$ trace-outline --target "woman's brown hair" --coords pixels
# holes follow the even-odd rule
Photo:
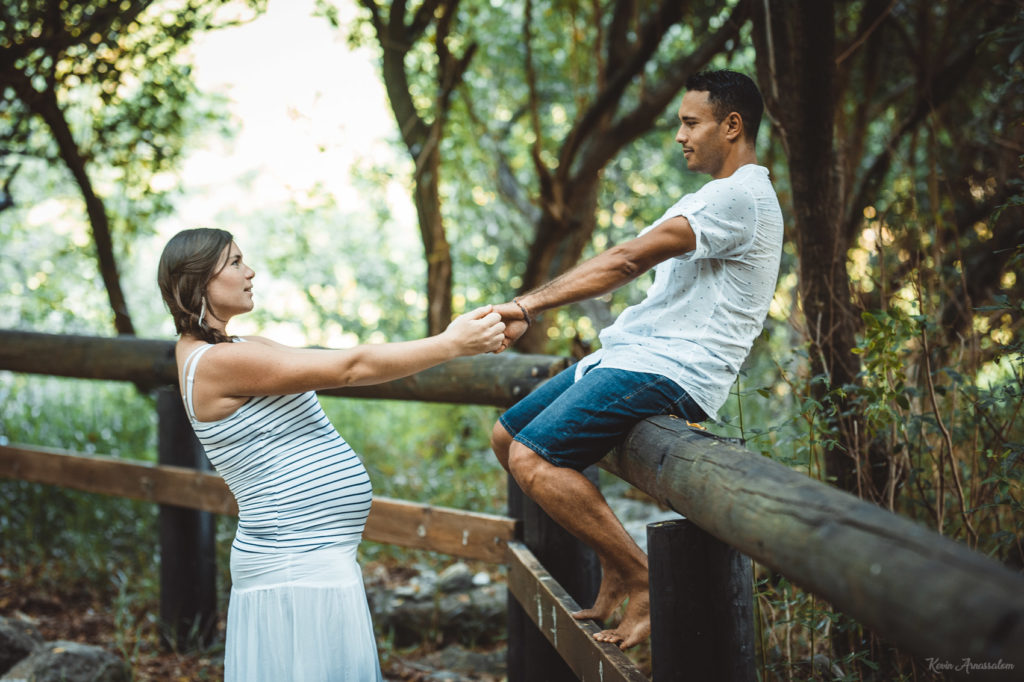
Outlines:
[[[218,343],[230,341],[228,336],[206,324],[205,315],[212,315],[205,300],[207,283],[219,272],[223,249],[233,242],[233,236],[225,230],[213,228],[195,228],[182,231],[172,237],[163,250],[158,267],[158,282],[163,299],[171,314],[178,334],[187,334],[210,343]]]

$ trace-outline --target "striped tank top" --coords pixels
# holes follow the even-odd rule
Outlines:
[[[248,553],[303,552],[360,540],[371,504],[371,483],[361,460],[328,420],[315,393],[252,397],[231,415],[218,421],[206,422],[196,420],[192,400],[195,369],[200,358],[212,345],[207,344],[194,350],[184,362],[184,402],[191,424],[208,457],[235,497],[240,516],[232,549]]]

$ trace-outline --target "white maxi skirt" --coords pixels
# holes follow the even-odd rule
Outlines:
[[[230,566],[232,581],[227,621],[224,682],[372,682],[382,680],[371,618],[356,552],[359,541],[350,542],[304,553],[252,554],[231,550]]]

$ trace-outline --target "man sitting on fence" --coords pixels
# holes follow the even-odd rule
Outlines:
[[[655,279],[642,302],[625,310],[600,336],[602,348],[556,376],[506,412],[493,429],[492,446],[498,459],[520,485],[551,517],[598,553],[604,575],[594,606],[573,614],[578,619],[606,620],[628,598],[624,616],[617,627],[595,634],[595,639],[628,648],[650,636],[647,558],[617,519],[598,489],[581,472],[614,448],[639,421],[658,414],[674,414],[696,423],[716,415],[761,328],[774,292],[779,267],[783,228],[781,211],[766,168],[756,165],[755,140],[763,109],[761,95],[750,77],[730,71],[700,73],[690,78],[678,113],[680,124],[675,140],[681,144],[688,169],[713,176],[701,189],[682,198],[636,238],[605,251],[545,285],[496,308],[506,322],[506,347],[519,338],[541,311],[608,293],[655,267]]]

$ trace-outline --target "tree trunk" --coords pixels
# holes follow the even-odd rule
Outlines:
[[[813,382],[814,398],[831,406],[832,427],[838,427],[838,440],[825,451],[825,473],[840,489],[864,494],[858,471],[870,472],[859,460],[862,449],[855,436],[864,431],[853,424],[856,417],[847,415],[840,389],[856,382],[859,365],[852,351],[858,317],[854,309],[846,266],[849,239],[842,227],[833,127],[835,118],[835,24],[832,0],[811,2],[785,3],[755,4],[754,40],[758,56],[758,73],[766,105],[778,129],[787,153],[800,269],[799,291],[811,343],[810,356],[812,376],[825,376],[825,382]]]
[[[438,148],[435,144],[431,149],[424,151],[417,160],[417,171],[415,177],[415,204],[427,265],[427,298],[428,302],[427,335],[434,335],[443,331],[452,319],[452,293],[453,281],[451,252],[446,236],[441,210],[439,186],[440,156]]]
[[[42,92],[37,91],[20,70],[8,74],[7,82],[12,85],[20,97],[49,127],[57,144],[62,159],[74,178],[82,194],[90,224],[100,272],[114,316],[115,331],[122,335],[135,335],[134,329],[120,282],[120,277],[114,252],[109,220],[102,200],[95,192],[86,169],[86,161],[80,152],[54,92],[49,86]]]
[[[387,17],[383,16],[374,0],[361,0],[363,6],[369,11],[378,42],[382,50],[382,74],[391,107],[402,138],[414,163],[414,199],[427,265],[427,333],[432,336],[444,330],[452,318],[452,259],[441,212],[440,183],[440,145],[453,91],[459,85],[476,49],[476,43],[468,44],[460,58],[449,52],[447,42],[460,0],[439,0],[423,3],[406,25],[405,18],[406,2],[396,0],[391,4]],[[434,74],[436,85],[432,122],[426,121],[416,107],[405,63],[406,56],[432,23],[436,32],[431,42],[438,59]]]
[[[596,216],[598,204],[598,178],[594,176],[584,189],[577,187],[572,190],[552,193],[569,199],[557,204],[549,196],[542,203],[545,208],[535,229],[535,237],[531,246],[520,292],[526,292],[543,284],[572,268],[579,260],[596,227]],[[551,321],[550,316],[542,316],[517,343],[517,349],[524,353],[544,353],[548,342],[547,332]]]

